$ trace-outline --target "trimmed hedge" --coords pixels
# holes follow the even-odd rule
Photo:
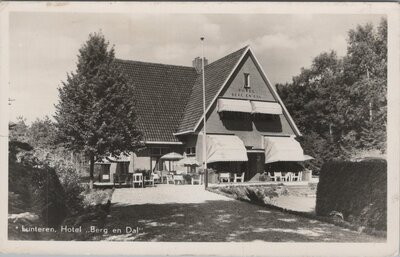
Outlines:
[[[385,160],[369,160],[360,162],[338,161],[333,161],[325,163],[322,167],[317,190],[316,215],[327,216],[334,211],[342,213],[344,220],[360,226],[368,227],[377,230],[386,231],[387,225],[387,164]]]

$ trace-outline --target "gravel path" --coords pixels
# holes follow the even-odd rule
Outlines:
[[[202,241],[208,242],[247,241],[292,242],[383,242],[384,240],[318,221],[273,210],[228,198],[224,196],[205,191],[203,186],[182,185],[158,185],[154,188],[116,189],[112,198],[111,216],[107,218],[106,224],[110,232],[114,229],[121,229],[121,233],[109,233],[102,236],[102,240],[125,241],[158,241],[179,242]]]

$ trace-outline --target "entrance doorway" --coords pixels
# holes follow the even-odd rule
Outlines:
[[[265,157],[264,153],[256,153],[252,152],[254,153],[248,153],[248,159],[246,172],[245,176],[245,180],[248,181],[252,179],[256,174],[260,174],[264,172],[264,167]]]

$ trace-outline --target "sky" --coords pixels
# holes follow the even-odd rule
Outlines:
[[[57,89],[66,78],[66,74],[75,70],[78,51],[87,39],[90,33],[101,31],[115,49],[117,58],[123,59],[190,66],[194,58],[201,55],[200,37],[205,36],[205,57],[211,62],[250,44],[272,84],[290,82],[293,76],[298,75],[302,67],[309,67],[314,57],[323,52],[333,50],[340,56],[346,55],[347,41],[347,32],[359,24],[371,23],[377,26],[382,16],[378,15],[352,14],[325,14],[321,15],[301,14],[154,14],[137,14],[51,13],[19,13],[10,13],[10,52],[10,98],[15,99],[10,106],[10,120],[15,121],[17,117],[22,116],[30,123],[38,118],[54,115],[58,94]]]

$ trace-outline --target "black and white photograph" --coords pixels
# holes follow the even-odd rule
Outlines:
[[[311,249],[317,242],[322,249],[318,255],[351,255],[344,250],[354,250],[353,255],[390,256],[398,254],[399,113],[398,64],[398,6],[393,3],[353,3],[348,10],[338,3],[301,5],[257,3],[101,3],[53,3],[3,4],[1,42],[2,151],[4,227],[1,251],[21,253],[35,248],[35,242],[50,244],[53,253],[77,254],[67,243],[89,241],[98,243],[78,246],[92,249],[81,253],[145,255],[152,254],[274,255],[279,257],[283,252],[267,250],[269,246],[282,247],[280,242]],[[173,243],[190,246],[194,243],[205,243],[202,251],[174,249]],[[284,255],[307,254],[306,249]],[[221,245],[213,249],[212,243],[230,243]],[[141,247],[140,251],[123,251],[137,247]],[[156,250],[159,242],[166,250]],[[355,243],[355,248],[345,247]]]

